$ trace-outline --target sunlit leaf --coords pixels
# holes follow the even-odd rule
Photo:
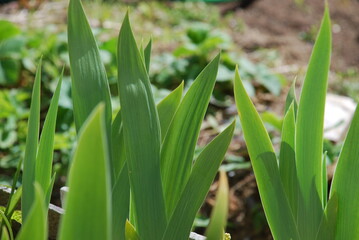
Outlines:
[[[110,179],[108,167],[109,163],[106,132],[104,116],[104,107],[101,103],[92,113],[81,129],[77,147],[74,153],[68,180],[69,191],[66,197],[65,212],[61,220],[59,235],[58,239],[63,240],[79,239],[94,240],[102,239],[107,240],[111,239],[111,204]]]
[[[218,56],[208,64],[204,70],[200,73],[187,92],[179,106],[171,123],[163,143],[161,154],[161,169],[166,205],[167,215],[170,217],[174,209],[185,186],[191,171],[194,152],[200,129],[201,124],[208,106],[209,101],[213,90],[218,69],[220,55],[216,55]]]
[[[77,132],[79,130],[94,108],[101,102],[105,102],[106,124],[107,131],[109,131],[111,122],[111,103],[108,82],[105,69],[100,57],[99,50],[83,9],[80,0],[71,0],[69,5],[68,14],[68,39],[70,63],[72,83],[72,95],[75,121]]]
[[[315,239],[323,213],[322,206],[323,193],[322,188],[322,170],[323,140],[324,112],[331,52],[331,27],[328,8],[326,8],[317,39],[315,43],[308,67],[301,94],[298,110],[296,125],[296,135],[295,148],[296,156],[297,174],[302,197],[299,201],[298,206],[298,228],[302,239]]]
[[[283,123],[282,136],[280,148],[279,165],[279,170],[284,189],[292,210],[292,213],[295,219],[297,219],[298,186],[298,182],[296,170],[295,150],[295,115],[294,111],[295,107],[294,101],[289,108],[285,116]]]
[[[136,229],[142,240],[160,239],[166,226],[166,216],[160,171],[160,154],[161,140],[159,120],[146,68],[135,40],[130,25],[128,15],[126,15],[120,31],[118,43],[118,82],[124,135],[126,158],[129,174],[130,183],[134,206],[136,210]]]
[[[196,160],[188,180],[173,213],[171,217],[165,233],[161,240],[171,239],[172,240],[179,240],[188,239],[195,217],[200,207],[205,199],[206,195],[222,161],[232,138],[235,125],[235,121],[207,145]]]
[[[22,178],[23,186],[23,192],[21,200],[22,200],[21,205],[23,222],[26,222],[26,220],[33,202],[34,198],[34,192],[35,172],[35,168],[37,151],[39,135],[40,113],[40,97],[41,75],[41,59],[37,69],[31,100],[30,113],[28,123],[28,133],[26,141],[26,146],[23,164],[23,174]]]
[[[236,103],[243,131],[256,179],[261,199],[266,216],[274,238],[277,239],[299,239],[299,237],[294,218],[291,212],[291,209],[282,184],[278,167],[277,161],[271,141],[258,113],[246,92],[238,73],[238,69],[236,69],[234,84],[234,90]]]
[[[322,218],[316,240],[333,240],[337,238],[335,236],[337,219],[338,209],[338,198],[337,194],[333,194],[329,200]]]
[[[140,240],[140,238],[135,229],[133,225],[128,221],[126,221],[125,226],[125,240]]]
[[[229,199],[229,190],[227,177],[225,172],[221,171],[220,174],[218,192],[217,190],[216,202],[211,214],[211,219],[208,227],[206,230],[206,234],[207,240],[219,240],[224,239],[224,232],[227,222],[228,205]]]
[[[27,220],[22,226],[20,231],[16,239],[19,240],[47,240],[48,231],[47,226],[47,214],[44,199],[44,195],[40,185],[37,183],[35,183],[35,195],[34,199],[33,204],[29,212]]]
[[[161,127],[161,133],[162,141],[163,141],[167,133],[169,127],[179,105],[182,97],[183,89],[183,82],[157,105],[157,109],[159,117],[159,119]]]
[[[358,203],[359,195],[359,189],[357,185],[359,177],[359,107],[357,107],[348,133],[341,152],[335,172],[330,192],[331,198],[336,192],[338,199],[338,217],[336,239],[359,239],[359,207]]]
[[[51,183],[52,165],[53,160],[54,140],[56,123],[58,107],[58,103],[59,99],[62,80],[62,74],[58,83],[47,114],[45,120],[40,139],[36,161],[35,174],[35,181],[39,183],[45,195],[47,195],[48,189]]]

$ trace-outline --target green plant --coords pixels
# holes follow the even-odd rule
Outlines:
[[[78,134],[78,142],[73,155],[68,180],[69,192],[66,198],[65,213],[62,218],[58,235],[58,239],[180,239],[187,239],[197,212],[203,202],[225,154],[233,134],[235,123],[231,124],[207,145],[195,160],[193,158],[202,120],[204,116],[214,87],[220,56],[215,57],[198,76],[182,99],[183,83],[156,106],[151,90],[148,73],[150,63],[151,43],[145,48],[138,48],[131,29],[128,14],[124,20],[118,37],[118,85],[121,108],[113,118],[108,80],[95,40],[79,0],[70,0],[68,15],[68,35],[70,62],[72,78],[72,94],[75,123]],[[39,140],[41,63],[39,63],[32,95],[23,171],[23,187],[22,202],[23,224],[17,239],[47,239],[47,224],[46,213],[55,177],[51,177],[56,117],[61,85],[61,77],[54,95]],[[228,189],[222,172],[218,208],[227,209]],[[219,223],[214,226],[224,232],[220,234],[224,239],[225,211],[215,211],[213,221]],[[207,236],[211,237],[214,233],[210,230]],[[4,232],[12,232],[9,228]]]
[[[358,201],[359,193],[356,183],[359,177],[359,107],[356,111],[340,155],[328,199],[328,189],[326,167],[326,155],[323,151],[323,118],[331,49],[331,32],[329,11],[326,7],[320,30],[312,52],[298,107],[293,87],[288,95],[282,129],[282,138],[278,163],[272,144],[260,118],[244,88],[237,71],[235,78],[235,98],[243,130],[265,213],[274,238],[280,239],[359,239],[358,227],[359,221]]]

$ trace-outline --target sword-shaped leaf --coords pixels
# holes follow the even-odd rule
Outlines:
[[[162,141],[163,141],[167,133],[169,127],[181,101],[183,90],[183,82],[174,90],[159,103],[158,102],[157,109],[160,123],[161,127],[161,133]]]
[[[295,115],[294,111],[295,107],[295,102],[293,101],[288,110],[283,120],[282,137],[280,149],[279,164],[279,170],[284,189],[285,192],[292,210],[292,213],[295,219],[297,219],[297,215],[298,187],[298,182],[296,170],[295,150]]]
[[[127,165],[125,164],[122,169],[113,187],[112,192],[112,232],[112,236],[114,240],[121,240],[125,238],[125,222],[129,217],[130,195],[130,185],[129,181]]]
[[[161,169],[166,205],[167,216],[171,216],[174,209],[186,184],[191,171],[194,152],[200,130],[201,124],[208,106],[209,102],[214,86],[217,74],[220,55],[217,55],[217,57],[209,63],[206,67],[198,76],[189,89],[179,106],[171,123],[163,143],[161,155]]]
[[[235,122],[234,122],[207,145],[195,162],[189,178],[171,217],[165,233],[161,240],[171,239],[172,240],[179,240],[188,239],[194,219],[200,207],[205,199],[206,195],[222,161],[232,138]]]
[[[145,64],[147,72],[148,74],[150,70],[150,61],[152,46],[152,39],[150,39],[149,43],[147,45],[144,50],[144,56]]]
[[[122,119],[124,135],[126,158],[129,174],[131,190],[131,198],[133,197],[134,208],[136,209],[136,229],[142,240],[151,239],[160,239],[165,229],[167,221],[163,196],[160,168],[160,154],[161,140],[159,120],[146,68],[138,48],[130,26],[128,15],[126,15],[120,31],[118,43],[118,80]]]
[[[229,199],[229,193],[228,180],[225,171],[220,171],[219,186],[216,198],[216,202],[211,214],[211,218],[210,222],[206,231],[207,240],[224,240],[224,233],[227,222],[228,205]]]
[[[28,135],[27,135],[25,152],[23,164],[23,175],[22,179],[23,185],[23,192],[21,200],[22,214],[22,218],[24,223],[25,223],[34,199],[35,168],[39,136],[40,112],[40,100],[41,78],[41,60],[40,61],[36,73],[31,100],[30,112],[28,122]]]
[[[336,239],[335,233],[336,231],[336,227],[338,211],[338,198],[337,194],[333,194],[329,200],[322,218],[319,228],[316,240],[332,240]]]
[[[52,191],[52,187],[53,181],[51,180],[53,159],[54,141],[56,122],[57,117],[58,105],[62,80],[62,73],[51,101],[49,109],[45,119],[44,125],[42,130],[38,148],[38,152],[36,160],[35,175],[35,181],[39,183],[45,196],[48,196],[46,202],[49,201],[50,196]],[[48,207],[48,203],[44,206]],[[50,191],[48,194],[48,190]]]
[[[78,144],[74,154],[68,180],[69,191],[66,198],[65,209],[65,213],[62,218],[61,221],[58,239],[63,240],[79,239],[94,240],[102,239],[107,240],[111,240],[111,208],[110,179],[108,167],[108,152],[106,130],[104,118],[104,105],[97,106],[82,127],[79,136]]]
[[[109,132],[111,121],[111,103],[108,82],[105,69],[100,57],[98,48],[85,14],[80,0],[70,0],[68,12],[68,37],[70,64],[72,83],[72,95],[75,121],[77,132],[96,106],[101,102],[105,103],[106,128],[109,134]]]
[[[359,177],[359,107],[357,106],[351,125],[343,146],[334,175],[331,190],[331,198],[336,193],[338,197],[338,217],[336,239],[359,239],[359,207],[358,203],[359,195],[359,189],[357,185]]]
[[[260,117],[246,92],[238,72],[238,67],[235,72],[234,89],[235,99],[244,135],[251,160],[264,210],[274,238],[277,239],[290,239],[297,240],[299,237],[293,215],[281,181],[280,174],[274,150],[267,132]]]
[[[35,191],[35,195],[34,199],[33,204],[28,214],[27,221],[23,225],[16,239],[19,240],[34,240],[32,239],[41,240],[47,240],[48,231],[47,226],[47,213],[44,199],[44,195],[40,185],[36,182],[34,186]]]
[[[322,216],[323,212],[321,208],[323,196],[322,185],[322,167],[323,145],[323,133],[324,111],[331,51],[331,28],[328,8],[326,6],[320,30],[314,46],[303,85],[298,110],[296,125],[296,144],[295,149],[298,180],[302,197],[298,204],[298,212],[300,215],[298,218],[298,229],[303,239],[315,239]],[[314,180],[314,188],[312,185]]]

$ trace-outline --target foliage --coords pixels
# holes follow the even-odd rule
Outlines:
[[[182,100],[183,84],[165,98],[156,107],[149,78],[151,43],[144,49],[137,46],[130,24],[128,14],[124,19],[118,39],[118,87],[121,108],[113,120],[110,92],[105,69],[100,56],[98,47],[79,0],[70,0],[69,11],[68,35],[72,84],[73,108],[78,140],[72,159],[68,181],[69,191],[65,205],[65,213],[62,218],[58,235],[59,239],[134,239],[188,239],[195,216],[205,197],[223,159],[233,134],[235,123],[231,124],[205,147],[195,160],[194,153],[200,129],[215,83],[220,56],[215,57],[198,76]],[[39,140],[40,121],[41,61],[37,69],[32,95],[23,168],[23,186],[22,203],[23,227],[17,239],[47,238],[46,213],[55,177],[51,175],[57,112],[62,80],[61,76],[51,102]],[[220,202],[224,206],[226,201],[224,197]],[[220,227],[224,231],[225,225],[221,223]],[[225,219],[220,215],[221,222]]]
[[[235,78],[235,94],[237,106],[258,186],[262,202],[270,228],[275,239],[355,239],[359,237],[357,227],[359,221],[358,206],[354,203],[358,196],[359,192],[354,184],[359,175],[358,160],[358,139],[359,107],[357,109],[339,158],[328,200],[326,164],[326,154],[323,154],[323,118],[331,49],[330,21],[328,8],[326,8],[319,33],[312,53],[302,91],[298,109],[294,93],[288,97],[290,103],[287,107],[282,127],[282,140],[280,148],[279,165],[267,132],[259,116],[244,89],[237,71]]]

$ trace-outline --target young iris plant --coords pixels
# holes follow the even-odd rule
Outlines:
[[[326,7],[320,30],[311,56],[298,107],[294,91],[294,84],[289,94],[288,94],[282,131],[282,140],[280,148],[279,162],[278,162],[268,134],[254,106],[246,93],[237,70],[235,77],[235,98],[243,130],[265,213],[274,239],[284,240],[291,239],[295,240],[320,239],[326,240],[335,239],[359,239],[359,211],[358,206],[359,190],[356,184],[359,178],[359,109],[357,108],[339,158],[329,195],[329,201],[327,202],[328,195],[326,165],[326,157],[323,153],[323,128],[324,110],[331,51],[331,27],[328,7]]]
[[[58,239],[109,239],[134,239],[149,240],[168,239],[179,240],[188,239],[196,214],[204,200],[211,184],[223,159],[233,134],[234,122],[208,144],[194,162],[194,152],[201,126],[214,86],[218,69],[219,55],[200,73],[182,100],[183,83],[156,106],[152,95],[148,72],[150,64],[151,41],[145,49],[138,48],[131,29],[128,14],[124,20],[118,37],[118,85],[121,108],[113,120],[110,94],[106,73],[100,57],[98,48],[82,7],[80,0],[70,0],[68,16],[68,35],[75,125],[78,132],[78,144],[74,152],[68,179],[69,192],[66,197],[65,212],[61,220]],[[38,240],[47,238],[46,208],[48,204],[54,178],[50,179],[54,131],[59,90],[61,85],[60,81],[47,117],[38,148],[37,143],[39,129],[40,93],[40,71],[39,69],[34,87],[29,124],[29,134],[24,163],[24,185],[22,207],[24,214],[24,225],[19,235],[19,239],[33,239],[35,232]],[[208,239],[224,238],[228,189],[222,173],[217,209],[213,214],[213,221],[218,224],[210,224],[208,231]],[[45,193],[46,201],[42,200]],[[215,230],[221,229],[220,234]]]

